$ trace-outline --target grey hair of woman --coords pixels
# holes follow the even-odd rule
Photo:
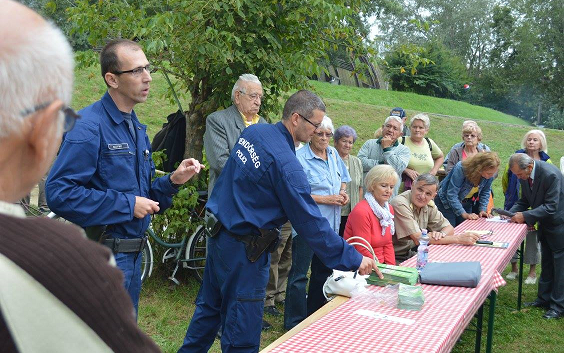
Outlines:
[[[516,153],[512,155],[511,154],[509,161],[509,166],[510,170],[515,164],[521,170],[525,170],[529,165],[533,164],[533,159],[528,155],[524,153]]]
[[[437,177],[429,173],[423,173],[425,174],[421,174],[415,179],[415,184],[417,184],[421,182],[425,186],[429,185],[430,186],[436,185],[438,191],[439,183],[439,181]]]
[[[352,137],[354,143],[358,137],[356,131],[351,127],[347,125],[343,125],[341,126],[335,130],[334,137],[334,141],[338,141],[342,138],[345,137],[347,138]]]
[[[528,137],[532,134],[536,134],[539,135],[541,146],[540,150],[541,150],[546,153],[548,153],[547,142],[546,137],[543,131],[535,129],[527,132],[524,136],[521,143],[521,148],[526,149],[527,141]]]
[[[325,115],[318,129],[321,130],[328,130],[332,133],[334,133],[334,126],[331,119],[326,115]]]
[[[419,113],[411,118],[410,122],[410,126],[417,120],[422,121],[424,125],[425,128],[428,129],[430,128],[430,121],[429,116],[423,113]]]

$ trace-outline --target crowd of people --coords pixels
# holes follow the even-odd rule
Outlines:
[[[261,331],[271,327],[262,315],[284,315],[284,328],[291,329],[326,303],[322,285],[334,269],[381,275],[376,263],[397,264],[414,255],[423,230],[427,230],[432,244],[474,244],[480,236],[471,232],[456,233],[454,228],[465,220],[491,217],[492,183],[501,171],[506,209],[514,213],[510,221],[529,225],[524,260],[530,267],[526,283],[536,284],[536,264],[542,263],[537,299],[529,305],[546,309],[545,319],[564,317],[564,177],[548,156],[546,137],[541,130],[530,130],[506,164],[482,142],[482,132],[475,120],[462,123],[462,141],[451,147],[448,155],[428,136],[431,121],[426,114],[416,114],[410,119],[400,106],[393,109],[374,138],[363,143],[357,156],[350,154],[358,136],[353,126],[334,127],[321,98],[306,89],[293,93],[285,103],[280,123],[269,124],[259,114],[264,91],[257,75],[242,74],[232,88],[232,106],[207,116],[204,146],[210,171],[206,223],[210,232],[204,279],[196,300],[196,308],[179,352],[207,352],[219,332],[223,352],[257,352]],[[101,75],[108,89],[100,100],[76,113],[70,107],[74,69],[72,49],[61,32],[25,6],[9,0],[1,0],[0,33],[0,89],[3,99],[0,109],[0,216],[3,228],[0,246],[0,271],[4,285],[0,286],[0,352],[17,352],[33,346],[60,352],[82,350],[132,352],[158,351],[157,345],[136,326],[141,280],[141,255],[151,215],[168,209],[178,188],[205,167],[196,159],[184,159],[171,174],[156,178],[146,126],[140,123],[133,107],[148,100],[152,69],[139,43],[118,38],[107,43],[100,53]],[[41,219],[27,219],[17,203],[49,171],[44,190],[49,208],[77,226]],[[346,243],[350,237],[363,237],[374,251]],[[48,304],[54,310],[44,311],[32,303]],[[443,168],[446,174],[440,183],[437,176]],[[507,277],[516,278],[516,264]],[[284,303],[284,313],[277,309],[276,303]],[[24,294],[18,288],[31,288]]]

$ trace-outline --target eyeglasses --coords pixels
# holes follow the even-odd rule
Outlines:
[[[140,75],[145,71],[150,74],[152,69],[153,69],[151,65],[149,64],[147,65],[142,67],[138,67],[130,70],[121,71],[117,71],[113,72],[114,74],[119,75],[126,73],[130,73],[133,75],[132,76],[136,77]]]
[[[239,90],[240,93],[249,97],[251,101],[254,101],[258,99],[262,101],[263,97],[264,96],[256,93],[251,94],[247,94],[247,93],[241,90]]]
[[[318,124],[313,123],[313,122],[306,118],[302,115],[296,112],[295,113],[297,114],[307,122],[313,126],[314,126],[316,130],[318,129],[321,124],[322,123],[316,123]]]
[[[323,138],[325,135],[327,138],[331,138],[333,135],[333,133],[331,132],[327,133],[321,132],[317,132],[316,135],[321,138]]]
[[[61,110],[64,114],[65,118],[63,128],[63,132],[67,132],[73,129],[77,119],[81,116],[75,112],[72,108],[66,106],[62,106]],[[36,106],[30,109],[25,110],[20,113],[22,117],[26,117],[49,106],[53,102],[46,102],[48,103],[43,103]]]

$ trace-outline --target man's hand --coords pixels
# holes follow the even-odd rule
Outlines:
[[[447,233],[441,232],[431,231],[433,232],[429,232],[428,235],[431,239],[438,240],[439,240],[445,237]]]
[[[140,219],[144,218],[147,214],[154,214],[160,210],[159,203],[147,198],[139,196],[136,196],[135,199],[134,213],[134,217]]]
[[[392,140],[392,138],[388,136],[383,136],[380,142],[381,146],[383,149],[392,146],[392,145],[395,141],[396,140]]]
[[[184,159],[170,177],[171,182],[178,185],[183,184],[196,174],[200,172],[201,168],[202,169],[206,167],[196,159],[191,158],[187,159]]]
[[[512,218],[511,216],[511,221],[515,223],[519,223],[520,224],[525,223],[525,219],[522,212],[516,212],[514,216]]]
[[[381,272],[377,266],[376,262],[372,259],[368,257],[363,257],[360,267],[358,269],[358,273],[361,275],[369,275],[374,270],[380,279],[383,279],[383,276]]]
[[[479,219],[479,216],[477,214],[473,213],[464,213],[460,216],[465,219],[468,220],[475,220]]]
[[[458,244],[467,245],[471,245],[475,244],[476,241],[480,239],[480,235],[478,233],[470,232],[467,232],[456,235]]]
[[[492,216],[492,214],[487,212],[488,211],[480,211],[479,215],[480,217],[491,218]]]

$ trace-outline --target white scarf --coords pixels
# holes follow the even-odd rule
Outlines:
[[[376,217],[379,219],[382,230],[382,236],[384,236],[387,228],[389,225],[391,228],[391,234],[395,234],[395,229],[393,220],[394,216],[391,213],[389,209],[389,203],[386,201],[384,207],[380,206],[380,204],[375,200],[374,196],[370,193],[365,193],[364,198],[365,198]]]

